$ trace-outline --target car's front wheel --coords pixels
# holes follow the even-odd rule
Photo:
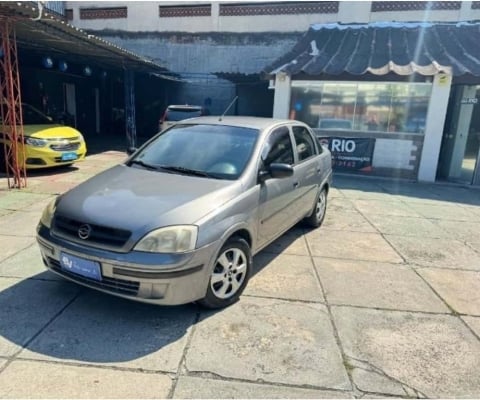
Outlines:
[[[252,259],[250,247],[246,241],[239,237],[233,237],[227,241],[221,249],[215,261],[215,262],[205,297],[198,302],[203,306],[209,308],[220,308],[228,306],[236,302],[243,291],[249,279],[252,266]]]
[[[327,200],[327,191],[325,187],[323,187],[318,195],[312,214],[304,220],[307,225],[313,228],[317,228],[322,224],[326,214]]]

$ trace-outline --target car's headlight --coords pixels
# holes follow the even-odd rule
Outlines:
[[[25,139],[26,144],[36,147],[43,147],[49,143],[45,140],[28,137],[28,138]]]
[[[57,197],[50,202],[44,210],[41,217],[40,222],[45,226],[50,229],[53,217],[58,199]]]
[[[178,226],[173,226],[157,229],[149,233],[138,242],[134,249],[138,251],[164,253],[180,253],[194,250],[196,245],[198,229],[198,226],[188,225],[182,225]]]

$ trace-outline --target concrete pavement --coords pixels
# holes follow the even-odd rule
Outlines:
[[[7,191],[5,179],[0,179],[0,398],[281,398],[480,397],[480,190],[446,185],[433,185],[335,176],[324,227],[310,232],[297,226],[254,258],[255,273],[240,301],[228,309],[214,312],[202,310],[193,304],[177,307],[157,307],[131,302],[85,289],[58,278],[44,269],[35,240],[35,228],[44,206],[55,196],[126,157],[119,151],[97,153],[71,168],[31,174],[27,189]]]

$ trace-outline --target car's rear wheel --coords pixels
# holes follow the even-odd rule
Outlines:
[[[246,286],[250,276],[252,263],[252,259],[250,247],[246,241],[239,237],[233,237],[227,241],[221,249],[216,259],[208,286],[206,296],[198,302],[203,306],[209,308],[220,308],[228,306],[236,302]]]
[[[316,200],[313,212],[309,217],[305,218],[304,222],[309,226],[313,228],[316,228],[321,226],[324,220],[326,214],[327,200],[327,191],[324,186],[320,191]]]

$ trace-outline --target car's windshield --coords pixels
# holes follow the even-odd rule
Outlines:
[[[22,116],[24,125],[49,125],[53,124],[52,119],[47,116],[40,111],[33,107],[27,104],[23,103],[22,106]],[[3,111],[3,115],[5,116],[7,112],[7,109],[5,104],[2,105]]]
[[[41,112],[33,107],[27,104],[22,104],[23,118],[23,125],[50,125],[53,123],[51,119]]]
[[[135,158],[130,161],[131,165],[147,168],[153,168],[170,172],[200,176],[206,176],[223,179],[237,179],[243,172],[252,154],[259,130],[249,128],[218,125],[206,125],[202,124],[194,125],[179,124],[162,133],[138,154]]]
[[[184,108],[169,108],[166,113],[165,117],[165,121],[178,121],[190,118],[201,116],[202,112],[201,109],[197,109],[193,108],[192,109]]]

